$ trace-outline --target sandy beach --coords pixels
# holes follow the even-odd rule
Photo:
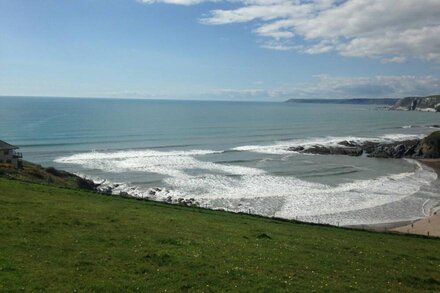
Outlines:
[[[435,212],[428,217],[419,220],[412,223],[405,223],[405,225],[397,227],[390,229],[390,231],[401,233],[405,233],[422,235],[429,236],[440,237],[440,212]],[[420,159],[419,161],[428,166],[434,169],[439,175],[439,181],[440,179],[440,159]]]
[[[427,236],[440,237],[440,214],[436,213],[431,216],[424,218],[413,223],[408,225],[395,228],[390,230],[395,232],[413,234],[423,235]]]

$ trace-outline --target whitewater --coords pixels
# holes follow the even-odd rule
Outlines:
[[[111,152],[99,152],[95,151],[57,158],[55,162],[67,164],[76,164],[87,169],[98,169],[105,172],[121,173],[134,171],[160,174],[165,176],[159,190],[155,187],[142,188],[135,185],[119,182],[113,192],[117,194],[121,192],[127,193],[135,197],[146,198],[165,202],[171,197],[171,202],[178,202],[178,199],[195,199],[201,206],[238,212],[249,212],[266,216],[342,225],[371,224],[405,220],[417,218],[418,213],[401,214],[397,211],[382,218],[373,212],[374,208],[392,204],[401,205],[414,204],[414,201],[425,201],[424,198],[409,197],[424,189],[428,190],[437,178],[437,173],[414,160],[406,160],[412,167],[411,171],[382,176],[366,180],[355,180],[333,186],[304,180],[291,176],[275,176],[261,168],[211,162],[202,160],[205,156],[233,152],[252,152],[281,155],[281,161],[288,156],[300,155],[287,150],[290,146],[319,144],[330,146],[344,140],[360,142],[366,141],[389,142],[420,137],[416,135],[398,135],[394,134],[373,138],[345,137],[332,137],[276,143],[272,145],[256,145],[236,147],[230,150],[219,151],[207,150],[172,151],[142,150],[130,150]],[[363,216],[359,219],[347,218],[349,212],[371,210],[370,217]],[[108,182],[102,187],[114,185],[116,183]],[[102,179],[93,178],[97,183]],[[261,159],[256,166],[266,159]]]

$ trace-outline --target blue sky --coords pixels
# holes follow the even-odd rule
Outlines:
[[[32,1],[19,0],[0,0],[0,95],[64,96],[97,97],[282,101],[288,98],[320,98],[393,97],[440,93],[440,19],[440,1],[436,0],[402,0],[396,9],[395,1],[327,0],[296,1],[292,0],[206,1],[202,0],[51,0]]]

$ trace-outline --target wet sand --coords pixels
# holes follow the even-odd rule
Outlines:
[[[424,218],[413,223],[408,225],[395,228],[390,230],[390,231],[408,234],[416,234],[420,235],[440,237],[440,214],[437,213],[431,216]]]
[[[402,226],[396,227],[389,230],[390,231],[401,233],[415,234],[429,236],[440,237],[440,210],[427,217],[419,220],[412,223],[406,223]],[[440,159],[420,159],[419,161],[424,164],[432,168],[436,171],[439,176],[440,181]],[[440,189],[439,192],[440,195]]]

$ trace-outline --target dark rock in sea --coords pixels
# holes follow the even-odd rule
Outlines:
[[[362,149],[368,154],[369,154],[375,151],[375,149],[381,144],[377,142],[365,141],[367,142],[362,143]]]
[[[169,193],[169,190],[163,188],[157,187],[150,189],[148,192],[149,195],[156,195],[160,192],[164,191],[165,193]]]
[[[111,186],[107,186],[105,187],[101,187],[100,192],[102,192],[108,194],[112,194],[113,188]]]
[[[326,155],[339,155],[360,156],[365,152],[368,157],[381,158],[401,158],[405,157],[420,158],[433,158],[440,157],[440,131],[434,133],[422,140],[418,139],[406,140],[388,143],[386,142],[380,142],[366,141],[362,143],[358,143],[353,141],[344,141],[338,142],[338,146],[313,145],[309,147],[301,146],[290,147],[288,150],[302,153]]]
[[[395,156],[399,158],[403,157],[407,150],[406,146],[404,144],[400,144],[395,147],[394,148],[394,152]]]
[[[368,152],[366,149],[367,157],[384,158],[396,158],[409,157],[415,155],[415,150],[420,141],[419,139],[415,139],[411,140],[400,141],[391,143],[377,143],[376,145],[370,144],[369,142],[365,143],[367,144]]]
[[[360,156],[364,153],[363,152],[362,148],[356,147],[348,147],[344,148],[332,148],[333,154],[340,155],[359,156]]]
[[[194,198],[188,198],[190,199],[184,198],[178,198],[177,200],[177,204],[185,206],[199,207],[200,205],[199,201],[198,203]],[[167,197],[171,199],[171,196]]]
[[[302,148],[297,147],[293,149],[289,148],[289,150],[297,151],[299,152],[312,154],[329,155],[329,154],[336,155],[341,155],[358,156],[362,155],[363,151],[361,148],[357,147],[334,147],[319,145],[314,145],[308,148]]]
[[[294,147],[289,147],[288,150],[290,151],[299,152],[304,150],[305,148],[302,146],[298,146]]]
[[[413,156],[416,152],[416,151],[418,144],[416,144],[411,147],[407,148],[404,154],[403,153],[403,157],[409,157]]]
[[[345,141],[338,142],[338,145],[342,145],[348,147],[357,147],[359,146],[358,143],[357,143],[353,141],[349,141],[345,140]]]
[[[306,148],[301,152],[306,153],[315,154],[319,154],[323,155],[332,154],[331,148],[321,145],[315,145],[308,148]]]
[[[373,151],[366,156],[370,157],[381,158],[395,158],[394,152],[393,148],[392,148],[385,146],[379,146]]]

